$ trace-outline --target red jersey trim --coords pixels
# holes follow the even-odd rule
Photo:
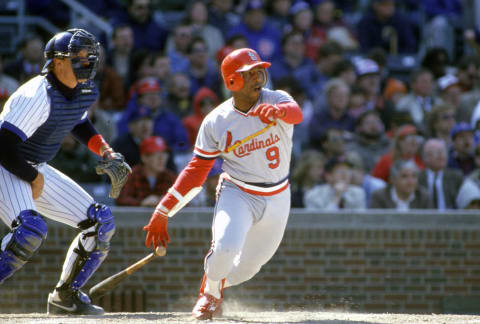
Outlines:
[[[242,181],[235,179],[231,178],[227,173],[222,173],[221,177],[230,182],[234,183],[238,188],[247,193],[262,196],[272,196],[277,194],[283,191],[288,188],[289,184],[288,179],[277,185],[273,187],[262,187],[256,186],[249,184],[247,184]]]
[[[220,155],[221,151],[208,152],[201,149],[197,147],[194,148],[194,153],[199,155],[201,156],[210,157],[214,157]]]

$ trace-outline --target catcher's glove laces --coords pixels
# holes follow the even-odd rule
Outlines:
[[[96,173],[100,175],[104,174],[108,175],[111,181],[111,189],[108,197],[114,198],[118,198],[119,195],[128,178],[129,175],[132,171],[130,167],[126,162],[122,154],[110,151],[106,151],[104,155],[102,160],[98,161],[96,168]]]

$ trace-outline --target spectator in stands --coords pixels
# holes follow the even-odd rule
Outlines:
[[[413,160],[419,169],[423,169],[424,165],[419,153],[420,141],[416,128],[412,125],[403,125],[398,130],[393,142],[393,145],[391,150],[383,155],[375,165],[372,171],[372,175],[385,181],[388,182],[390,178],[390,170],[395,161],[400,160]]]
[[[392,115],[394,111],[394,108],[391,103],[383,98],[381,92],[381,84],[380,69],[377,63],[371,59],[365,58],[359,58],[352,61],[355,65],[357,74],[357,80],[356,85],[364,91],[366,95],[366,110],[375,110],[379,115],[387,130],[391,127]]]
[[[309,38],[307,42],[307,55],[315,60],[317,56],[318,47],[327,41],[336,41],[345,51],[352,51],[357,49],[359,45],[357,40],[352,30],[349,29],[345,23],[344,23],[337,7],[337,1],[327,0],[313,0],[312,4],[314,12],[314,23],[312,29],[312,37]],[[309,55],[313,53],[313,57]]]
[[[319,209],[329,211],[334,211],[342,209],[355,209],[359,210],[366,208],[366,204],[365,193],[361,187],[351,184],[352,172],[350,162],[346,160],[342,155],[338,157],[334,157],[328,160],[325,166],[325,173],[326,183],[322,184],[316,185],[305,193],[305,207],[309,209]]]
[[[446,1],[430,0],[422,0],[423,4],[425,19],[422,38],[423,42],[427,48],[434,47],[440,47],[445,48],[450,57],[454,56],[456,48],[456,29],[464,25],[462,21],[463,16],[461,0],[450,0]]]
[[[389,78],[386,82],[382,95],[387,102],[391,102],[394,108],[395,107],[396,107],[401,98],[403,98],[407,93],[407,88],[404,82],[400,80],[392,78]]]
[[[333,79],[328,82],[325,92],[326,98],[326,107],[322,107],[321,109],[315,109],[315,111],[309,126],[310,141],[316,142],[326,129],[334,127],[348,132],[352,132],[354,128],[354,120],[348,113],[348,107],[350,91],[348,86],[342,81],[338,79]]]
[[[80,145],[78,141],[71,135],[67,135],[63,140],[59,151],[53,160],[49,162],[51,166],[64,173],[76,182],[92,183],[97,182],[101,182],[102,178],[96,174],[95,168],[97,160],[84,145]]]
[[[168,33],[167,29],[156,22],[152,15],[151,9],[151,0],[127,0],[127,12],[113,20],[112,26],[128,24],[132,28],[134,35],[134,50],[143,49],[147,49],[151,51],[159,51],[164,49]]]
[[[421,62],[421,67],[425,68],[431,71],[435,80],[447,74],[447,69],[449,62],[449,55],[444,47],[434,47],[429,49],[428,49],[426,53]]]
[[[455,75],[448,74],[441,77],[437,80],[438,95],[441,100],[447,104],[452,105],[456,110],[460,108],[461,93],[461,89],[459,85],[458,79]]]
[[[355,66],[349,59],[342,59],[342,60],[335,63],[332,72],[332,78],[338,78],[342,80],[350,87],[352,87],[355,83],[357,79],[356,71]]]
[[[292,4],[292,0],[268,0],[266,3],[266,8],[268,15],[268,24],[273,27],[273,28],[282,32],[286,31],[290,21],[290,9]]]
[[[190,146],[193,146],[195,143],[198,131],[203,120],[208,113],[212,110],[219,104],[219,100],[217,95],[210,89],[206,87],[201,87],[197,92],[194,97],[193,108],[194,112],[181,120],[183,124],[188,133]]]
[[[19,83],[14,78],[7,75],[3,72],[3,65],[4,59],[2,55],[0,55],[0,113],[3,109],[3,106],[6,101],[13,92],[19,87]]]
[[[275,58],[269,71],[271,77],[274,84],[280,79],[292,75],[298,80],[295,82],[299,82],[307,71],[314,69],[314,65],[313,61],[305,57],[305,50],[304,37],[302,33],[297,31],[292,31],[284,35],[282,39],[282,54]]]
[[[168,89],[167,100],[165,105],[169,111],[173,112],[177,116],[180,118],[183,118],[193,112],[193,103],[191,97],[191,82],[189,78],[186,74],[179,72],[172,74],[168,83]]]
[[[213,0],[209,2],[208,11],[208,19],[209,23],[219,29],[223,33],[225,38],[227,32],[240,23],[241,19],[239,15],[233,10],[234,0]]]
[[[170,110],[170,107],[165,105],[162,99],[162,90],[155,78],[145,78],[140,81],[137,87],[137,98],[133,97],[131,100],[129,109],[126,111],[126,115],[136,110],[140,107],[145,106],[152,110],[152,117],[154,122],[153,129],[153,135],[159,136],[163,138],[172,152],[176,153],[183,152],[189,149],[188,135],[178,116]]]
[[[124,156],[126,161],[130,166],[134,166],[140,162],[140,155],[139,146],[142,141],[146,138],[153,135],[153,122],[151,109],[145,106],[142,106],[131,112],[127,119],[128,131],[120,134],[113,143],[112,147],[115,151],[120,153]]]
[[[417,43],[413,29],[408,19],[402,14],[396,10],[395,0],[372,0],[370,10],[362,17],[357,26],[357,32],[362,51],[368,51],[374,47],[381,47],[391,54],[406,53],[414,53],[417,49]]]
[[[396,160],[391,169],[390,184],[386,187],[375,192],[372,195],[370,203],[370,208],[375,209],[395,209],[399,211],[407,211],[413,209],[428,209],[434,207],[427,192],[423,188],[418,185],[418,181],[419,169],[415,162],[411,160]]]
[[[136,90],[135,85],[139,80],[149,77],[153,77],[154,73],[152,65],[153,59],[153,53],[148,50],[142,49],[134,52],[131,57],[129,77],[126,84],[128,89],[128,99],[130,99],[133,94]]]
[[[442,139],[446,144],[449,148],[452,142],[451,137],[451,131],[456,124],[455,115],[455,107],[447,104],[440,104],[435,106],[434,106],[427,116],[428,126],[428,130],[427,134],[431,137]]]
[[[303,88],[305,89],[308,96],[314,103],[323,99],[318,99],[319,95],[324,92],[325,85],[333,74],[333,68],[337,62],[341,61],[343,56],[343,50],[336,42],[327,42],[320,46],[318,53],[318,60],[314,69],[305,72],[300,82]]]
[[[224,43],[224,39],[222,34],[219,28],[209,24],[208,21],[208,13],[207,6],[205,2],[201,0],[194,0],[188,4],[186,11],[186,21],[191,25],[193,30],[193,34],[200,37],[205,40],[207,46],[209,58],[213,60],[215,56],[219,49],[223,47]]]
[[[352,169],[352,173],[351,184],[356,185],[362,188],[365,192],[366,206],[369,207],[371,195],[376,191],[382,189],[386,186],[386,182],[380,179],[374,177],[369,174],[369,170],[365,169],[364,161],[358,152],[349,150],[345,155],[346,160],[351,164]]]
[[[112,67],[122,78],[125,85],[130,80],[129,71],[130,73],[129,66],[131,61],[133,48],[134,44],[134,36],[132,28],[128,25],[119,25],[114,28],[111,41],[112,45],[110,49],[106,58],[107,65]]]
[[[456,201],[457,205],[459,209],[480,209],[480,188],[477,183],[476,183],[471,179],[467,178],[463,183],[459,191]]]
[[[412,117],[416,127],[420,132],[425,133],[426,131],[426,116],[433,106],[441,103],[441,100],[433,94],[434,86],[432,73],[428,70],[424,69],[418,69],[413,71],[410,80],[410,86],[411,90],[410,93],[401,98],[397,104],[396,109],[402,111],[408,111]]]
[[[477,144],[474,153],[475,170],[467,176],[461,186],[456,199],[456,204],[459,209],[480,209],[480,145]]]
[[[117,73],[115,69],[105,64],[105,51],[102,45],[100,47],[99,54],[99,61],[97,67],[97,71],[94,80],[99,90],[99,100],[98,104],[99,108],[108,111],[119,111],[125,109],[126,102],[125,93],[125,85],[122,78]]]
[[[304,150],[301,155],[292,172],[292,184],[291,182],[292,190],[292,207],[297,208],[305,208],[304,198],[305,192],[309,191],[314,186],[323,182],[324,169],[325,161],[326,163],[325,157],[322,153],[316,150]]]
[[[193,36],[193,27],[189,23],[185,22],[181,22],[180,24],[176,25],[173,31],[167,39],[166,52],[170,59],[171,69],[171,73],[182,72],[186,72],[189,67],[189,62],[188,57],[187,48],[191,41]]]
[[[345,154],[345,148],[346,148],[344,136],[344,130],[332,127],[325,130],[317,140],[311,143],[311,147],[323,153],[327,160],[336,156],[340,156]]]
[[[357,152],[363,161],[363,167],[369,174],[373,169],[373,168],[380,158],[382,156],[387,152],[390,146],[390,141],[385,134],[385,128],[381,120],[376,112],[372,110],[363,113],[357,118],[353,140],[347,144],[347,151]]]
[[[207,87],[211,89],[216,93],[220,93],[222,82],[218,68],[214,60],[209,57],[207,43],[202,37],[195,36],[187,47],[187,53],[190,64],[187,72],[190,80],[190,95],[192,96],[202,87]]]
[[[141,162],[133,167],[132,173],[129,177],[125,185],[116,201],[116,205],[129,206],[155,207],[159,200],[165,195],[167,191],[174,182],[176,177],[175,173],[167,169],[167,163],[169,155],[165,141],[160,137],[152,136],[144,139],[140,145],[140,156]]]
[[[275,29],[267,24],[267,20],[263,3],[261,0],[249,0],[246,5],[242,20],[239,24],[230,29],[227,34],[227,38],[233,35],[242,34],[247,38],[249,47],[257,51],[260,56],[266,61],[272,61],[274,57],[279,54],[281,47],[281,31]]]
[[[475,90],[479,85],[479,75],[478,75],[480,64],[480,59],[476,56],[465,56],[460,59],[457,68],[457,75],[462,92],[465,93]]]
[[[14,61],[5,64],[4,72],[15,79],[21,84],[33,77],[39,74],[44,63],[43,51],[44,49],[44,42],[40,36],[33,34],[29,34],[19,44],[16,49],[20,55],[19,58]]]
[[[448,162],[447,167],[461,170],[465,176],[471,173],[475,167],[474,158],[473,156],[474,152],[474,140],[473,129],[469,123],[461,122],[456,124],[453,128],[451,132],[452,143],[452,147],[449,153]]]
[[[355,85],[351,88],[350,98],[348,106],[348,114],[356,121],[358,117],[362,114],[367,111],[366,102],[367,104],[367,99],[366,92],[361,88]]]
[[[419,184],[427,189],[434,208],[439,210],[452,209],[456,208],[456,198],[463,180],[463,174],[459,170],[449,169],[446,168],[447,164],[448,151],[445,143],[441,139],[431,138],[424,143],[423,150],[423,160],[425,164],[425,169],[420,172],[419,177]]]
[[[152,64],[153,76],[158,82],[161,88],[166,89],[171,76],[171,69],[170,58],[162,53],[157,52],[153,56]],[[167,91],[162,92],[165,100],[168,92]]]
[[[476,56],[466,56],[461,58],[457,68],[457,76],[462,92],[460,107],[457,112],[457,121],[462,122],[470,122],[472,114],[472,111],[480,100],[480,86],[479,88],[480,80],[479,76],[480,68],[480,59]]]

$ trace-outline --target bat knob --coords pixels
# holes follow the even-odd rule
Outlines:
[[[155,254],[159,256],[165,256],[166,254],[166,248],[162,246],[158,246],[155,250]]]

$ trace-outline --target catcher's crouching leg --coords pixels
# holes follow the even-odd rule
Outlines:
[[[1,240],[0,249],[0,283],[1,283],[22,267],[34,254],[38,249],[46,238],[48,230],[47,225],[40,214],[33,210],[23,210],[13,222],[11,231]]]
[[[61,314],[69,313],[72,314],[92,314],[96,315],[103,314],[103,308],[92,305],[89,297],[80,290],[101,264],[106,257],[110,248],[110,241],[115,231],[115,227],[113,214],[108,206],[96,203],[90,206],[87,212],[88,218],[77,225],[82,231],[72,243],[68,252],[59,284],[55,289],[53,293],[49,294],[48,305],[48,313]]]

